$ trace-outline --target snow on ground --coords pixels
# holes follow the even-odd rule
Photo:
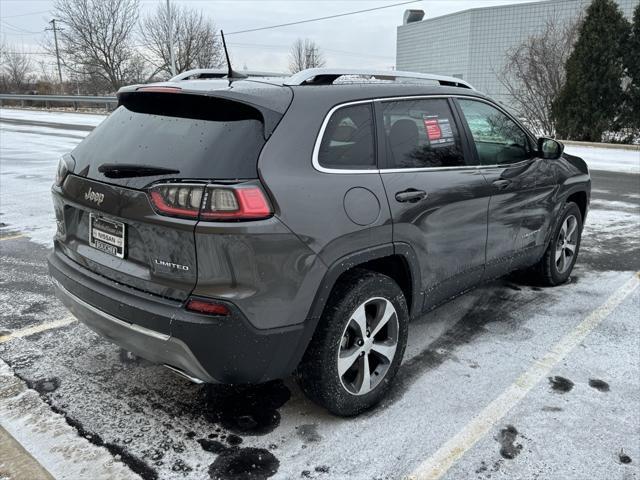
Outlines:
[[[612,244],[616,244],[616,248],[622,248],[629,252],[634,252],[640,244],[640,206],[636,203],[621,201],[610,201],[597,198],[592,200],[585,224],[582,239],[581,250],[583,254],[588,253],[594,254],[603,253],[609,253],[612,249]]]
[[[60,124],[83,125],[87,125],[96,126],[106,118],[107,114],[72,113],[35,110],[12,109],[0,108],[0,123],[2,119],[25,120],[30,120],[40,122],[47,122]]]
[[[0,344],[0,356],[84,434],[117,451],[123,451],[146,467],[139,470],[144,477],[170,480],[214,478],[265,478],[275,471],[274,479],[313,478],[320,480],[390,478],[403,478],[517,379],[523,371],[544,354],[633,274],[629,272],[589,272],[578,268],[570,285],[548,289],[495,282],[453,301],[410,324],[410,350],[390,395],[379,408],[353,419],[335,418],[306,399],[291,379],[245,389],[214,387],[210,390],[186,382],[165,369],[123,353],[79,323],[53,331]],[[618,464],[612,456],[623,448],[634,460],[640,456],[637,443],[638,393],[634,360],[638,355],[637,322],[632,309],[612,315],[600,329],[607,337],[596,351],[591,345],[580,360],[559,364],[556,372],[577,383],[573,392],[562,397],[545,382],[521,404],[526,413],[510,420],[523,434],[516,439],[526,445],[518,459],[511,462],[502,458],[493,435],[485,437],[488,446],[480,458],[463,464],[467,474],[481,468],[480,460],[501,470],[483,475],[456,474],[447,479],[492,478],[528,479],[537,477],[532,461],[544,462],[547,455],[555,455],[541,478],[622,478],[626,470],[636,471],[635,461],[631,468]],[[589,426],[576,432],[553,418],[599,423],[590,443],[570,441]],[[611,384],[611,393],[604,395],[585,385],[589,378],[602,378]],[[610,349],[620,345],[619,335],[626,338],[624,354],[609,355]],[[253,465],[256,476],[230,475]],[[431,331],[432,322],[443,326],[444,334]],[[565,413],[545,411],[544,407],[567,408]],[[536,425],[546,427],[534,437],[529,433]],[[608,413],[593,419],[592,412],[600,410]],[[611,434],[604,435],[604,424],[611,425]],[[7,281],[28,284],[23,277]],[[615,362],[616,370],[604,367]]]
[[[602,170],[626,173],[640,174],[640,150],[633,150],[591,147],[572,145],[565,145],[565,153],[577,156],[585,160],[591,170]]]
[[[115,460],[107,449],[95,445],[85,438],[78,435],[77,430],[68,424],[62,415],[51,412],[49,405],[41,398],[35,390],[30,389],[14,375],[10,367],[0,359],[0,424],[28,451],[34,456],[39,463],[58,480],[76,480],[80,478],[90,478],[94,480],[125,479],[135,480],[140,478],[121,462]]]
[[[0,118],[0,233],[19,232],[27,234],[35,241],[46,246],[51,246],[55,227],[55,223],[50,191],[59,158],[64,154],[72,150],[77,143],[89,133],[88,131],[67,130],[2,123]]]

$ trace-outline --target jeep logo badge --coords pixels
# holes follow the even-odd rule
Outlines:
[[[98,205],[99,205],[103,202],[104,198],[104,194],[92,191],[91,187],[84,195],[85,200],[88,200],[94,202]]]

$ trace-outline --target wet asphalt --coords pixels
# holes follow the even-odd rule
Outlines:
[[[391,395],[378,407],[355,419],[336,419],[306,400],[291,378],[250,387],[193,385],[160,367],[120,350],[78,323],[0,343],[0,358],[82,437],[108,450],[114,458],[145,479],[259,478],[409,478],[414,470],[550,349],[640,269],[640,176],[593,171],[592,227],[586,228],[577,268],[568,284],[554,289],[541,288],[513,275],[480,287],[417,319],[411,326],[408,350]],[[541,382],[448,470],[443,479],[544,479],[549,478],[640,479],[640,297],[637,289]],[[24,237],[0,241],[0,335],[67,317],[68,313],[54,297],[46,266],[47,248]],[[2,236],[20,234],[8,228]]]

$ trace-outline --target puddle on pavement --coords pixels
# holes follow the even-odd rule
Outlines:
[[[598,379],[589,379],[589,386],[601,392],[609,392],[610,388],[610,387],[608,383],[602,380]]]
[[[251,386],[237,386],[215,385],[207,386],[206,397],[206,411],[205,416],[211,421],[222,425],[226,430],[241,435],[262,435],[272,432],[280,423],[280,414],[278,410],[291,398],[291,392],[282,381],[278,380],[259,385]]]
[[[500,454],[503,458],[511,460],[517,456],[523,448],[521,444],[515,444],[518,434],[517,429],[512,425],[508,425],[500,431],[497,440],[501,444]]]
[[[57,390],[60,386],[60,381],[56,376],[51,378],[46,378],[37,380],[32,382],[30,381],[26,381],[28,388],[35,390],[42,395],[46,393],[51,393]]]
[[[213,463],[210,466],[208,471],[210,478],[223,480],[259,480],[268,478],[274,475],[277,471],[279,467],[279,462],[274,455],[265,449],[232,447],[220,453]]]
[[[570,380],[564,377],[560,376],[554,376],[548,378],[552,389],[556,392],[561,393],[566,393],[572,390],[575,384]]]

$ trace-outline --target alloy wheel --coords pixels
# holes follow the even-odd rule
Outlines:
[[[379,297],[375,297],[367,300],[358,306],[352,314],[343,332],[341,339],[337,361],[338,373],[343,387],[350,393],[354,395],[364,395],[375,389],[384,378],[395,357],[398,344],[399,323],[396,309],[389,300]]]
[[[576,252],[578,235],[578,223],[577,218],[573,215],[569,215],[564,221],[560,230],[556,244],[555,259],[556,266],[558,273],[562,274],[566,272],[571,265]]]

